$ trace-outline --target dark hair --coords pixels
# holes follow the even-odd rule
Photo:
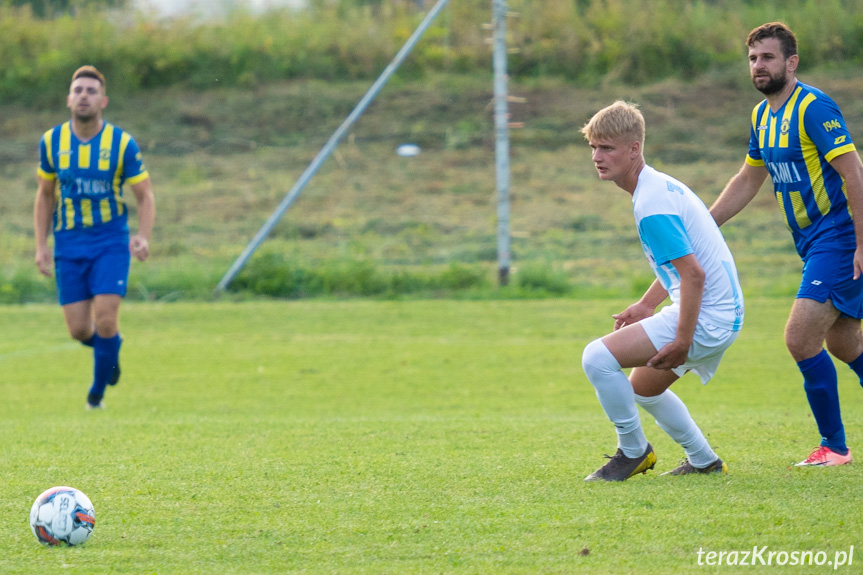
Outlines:
[[[80,66],[72,75],[72,82],[79,78],[86,77],[98,80],[102,85],[104,90],[106,86],[105,77],[98,69],[90,65]]]
[[[779,40],[783,55],[786,59],[793,55],[797,55],[797,40],[794,34],[788,26],[781,22],[766,23],[752,30],[749,35],[746,42],[747,47],[751,47],[757,42],[772,38]]]

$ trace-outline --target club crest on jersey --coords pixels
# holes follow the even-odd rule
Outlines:
[[[781,134],[785,135],[786,133],[787,135],[790,130],[790,120],[788,119],[784,119],[781,124]]]

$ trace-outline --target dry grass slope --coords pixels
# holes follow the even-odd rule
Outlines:
[[[433,270],[457,264],[482,267],[493,279],[496,265],[496,201],[490,79],[449,75],[389,85],[361,118],[273,232],[262,249],[312,269],[343,261],[365,261],[385,270]],[[612,84],[586,90],[561,81],[511,81],[511,93],[525,99],[511,105],[512,120],[525,126],[511,131],[511,223],[514,272],[543,269],[564,279],[580,294],[630,296],[644,287],[651,277],[634,236],[627,198],[617,188],[597,181],[579,129],[594,111],[619,97],[639,103],[648,121],[647,162],[687,182],[709,205],[741,163],[747,144],[749,110],[759,99],[742,70],[740,77],[723,74],[706,75],[689,82],[670,80],[639,88]],[[268,85],[255,90],[222,90],[198,93],[162,89],[112,101],[106,117],[136,135],[156,185],[159,215],[152,261],[133,267],[133,296],[162,298],[207,294],[367,89],[368,84],[300,81]],[[32,276],[31,210],[38,139],[44,130],[67,117],[60,103],[54,111],[33,111],[21,106],[6,106],[0,119],[0,218],[0,278]],[[769,190],[764,190],[746,213],[726,226],[725,232],[737,256],[746,290],[760,294],[792,293],[799,263]],[[854,137],[863,135],[863,103],[857,99],[863,80],[834,73],[803,75],[803,79],[826,89],[842,107]],[[418,144],[423,152],[415,158],[399,158],[393,150],[404,141]],[[41,286],[34,274],[28,285]]]

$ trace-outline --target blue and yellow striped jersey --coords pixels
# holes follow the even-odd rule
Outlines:
[[[796,89],[782,107],[774,114],[765,99],[752,111],[749,153],[746,160],[749,165],[766,167],[772,179],[776,198],[792,233],[798,253],[804,258],[814,243],[828,241],[854,244],[854,232],[844,181],[829,162],[840,155],[856,151],[840,110],[833,100],[816,88],[797,81]]]
[[[111,233],[115,230],[128,233],[127,212],[123,195],[123,184],[131,185],[146,180],[149,175],[142,162],[139,148],[131,135],[105,121],[102,130],[87,142],[80,141],[73,132],[70,121],[46,131],[40,142],[40,165],[37,173],[44,179],[57,181],[56,193],[57,201],[54,217],[55,244],[72,241],[83,232]]]

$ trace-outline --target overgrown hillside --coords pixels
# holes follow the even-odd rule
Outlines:
[[[511,169],[513,281],[509,289],[496,290],[497,220],[492,119],[491,53],[486,42],[491,4],[485,0],[452,0],[393,79],[347,136],[234,284],[235,294],[292,297],[356,295],[494,297],[636,295],[652,279],[635,238],[627,198],[611,185],[598,183],[579,129],[595,110],[620,97],[640,103],[648,121],[647,161],[688,182],[709,204],[743,160],[749,110],[761,98],[749,84],[742,42],[749,29],[768,20],[783,19],[798,31],[803,77],[827,90],[842,106],[854,136],[863,122],[858,64],[863,53],[863,0],[778,2],[651,0],[509,0],[509,60],[512,122]],[[307,11],[274,11],[260,17],[238,10],[225,20],[156,20],[119,9],[99,10],[100,0],[65,2],[67,14],[50,20],[0,1],[0,276],[0,303],[53,300],[53,282],[38,276],[33,265],[32,208],[38,139],[46,129],[68,118],[64,97],[71,71],[86,61],[106,71],[111,101],[105,117],[136,135],[155,182],[159,212],[151,262],[133,266],[130,297],[149,299],[210,298],[215,285],[423,17],[433,1],[312,0]],[[736,253],[747,290],[759,293],[793,293],[799,265],[770,193],[764,193],[749,212],[725,227]],[[396,156],[395,147],[406,142],[418,144],[423,152],[413,159]]]
[[[648,122],[647,160],[687,182],[709,204],[740,165],[746,149],[749,110],[761,97],[749,84],[744,61],[735,73],[707,75],[690,82],[671,80],[636,88],[613,84],[584,90],[563,81],[512,79],[511,92],[525,101],[511,104],[512,120],[525,126],[511,131],[513,282],[508,290],[496,290],[496,209],[490,76],[439,75],[415,82],[397,82],[387,87],[325,164],[233,286],[241,292],[290,297],[325,295],[508,297],[549,294],[580,296],[636,295],[652,278],[635,236],[628,197],[610,183],[598,182],[579,129],[596,109],[619,97],[639,102]],[[156,90],[111,99],[106,118],[131,131],[141,144],[156,186],[158,216],[151,261],[133,265],[130,297],[150,299],[209,298],[217,282],[369,86],[366,82],[297,81],[270,84],[255,90],[225,89],[202,92]],[[35,111],[21,105],[4,106],[0,127],[0,300],[8,302],[51,300],[54,283],[39,277],[33,264],[32,209],[37,140],[45,129],[68,118],[60,101],[52,111]],[[794,293],[800,264],[770,192],[761,194],[749,210],[724,228],[740,264],[745,290],[757,294]],[[839,103],[858,142],[863,135],[863,103],[858,98],[863,80],[827,71],[804,78],[826,89]],[[413,159],[396,156],[395,147],[406,142],[417,143],[423,151]]]
[[[436,2],[429,0],[312,0],[307,10],[275,10],[259,16],[237,9],[226,19],[179,18],[166,20],[118,8],[122,0],[47,0],[38,4],[65,6],[65,16],[49,19],[34,17],[31,6],[7,7],[11,0],[0,1],[0,100],[47,106],[65,91],[61,81],[82,62],[91,62],[108,74],[114,94],[174,86],[206,90],[222,86],[255,89],[281,80],[312,79],[328,81],[372,80],[378,75]],[[671,77],[689,79],[710,70],[724,69],[739,60],[747,32],[760,23],[778,19],[786,21],[799,35],[804,67],[863,62],[863,0],[789,0],[768,2],[740,0],[509,0],[508,37],[511,73],[518,78],[558,78],[594,87],[610,80],[640,85]],[[398,73],[404,79],[422,78],[435,73],[474,74],[490,70],[491,54],[488,43],[491,6],[490,0],[451,0]]]

